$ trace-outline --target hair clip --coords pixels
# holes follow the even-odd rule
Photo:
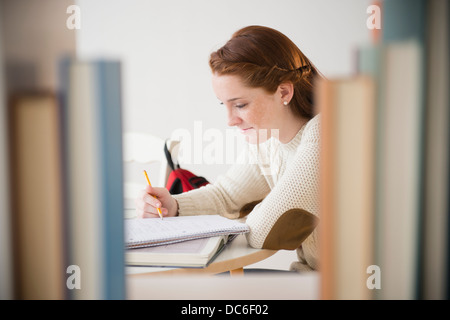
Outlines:
[[[302,66],[296,69],[298,71],[303,72],[301,73],[306,72],[310,72],[311,70],[311,65],[309,64]]]

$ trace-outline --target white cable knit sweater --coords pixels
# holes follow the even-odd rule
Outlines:
[[[319,160],[320,119],[318,115],[305,124],[290,142],[283,144],[276,139],[272,138],[259,145],[248,144],[235,165],[233,165],[225,175],[218,177],[216,182],[198,189],[174,196],[179,203],[179,215],[218,214],[231,218],[239,218],[239,212],[244,205],[254,201],[261,200],[247,216],[246,221],[250,228],[246,238],[252,247],[261,248],[273,226],[284,213],[291,209],[303,209],[318,217],[319,209]],[[317,232],[315,228],[297,250],[299,261],[292,264],[290,269],[301,270],[317,270],[318,256],[318,245]]]

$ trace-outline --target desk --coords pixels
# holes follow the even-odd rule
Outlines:
[[[249,246],[244,235],[239,235],[228,245],[225,248],[215,260],[205,268],[179,268],[136,266],[126,266],[126,272],[127,276],[152,275],[167,275],[176,274],[180,275],[187,274],[215,274],[230,271],[230,275],[238,275],[243,274],[243,268],[247,266],[265,259],[271,256],[277,252],[277,250],[260,249],[256,249]]]
[[[321,298],[320,291],[320,275],[317,270],[303,273],[288,273],[260,275],[256,274],[250,274],[242,277],[214,276],[207,276],[198,274],[170,276],[153,276],[148,274],[139,276],[128,276],[126,280],[127,284],[127,300],[162,300],[167,301],[180,300],[186,307],[190,300],[223,300],[227,302],[257,300],[317,300]]]

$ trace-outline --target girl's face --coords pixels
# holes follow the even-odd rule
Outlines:
[[[282,125],[283,119],[282,115],[286,107],[283,103],[282,96],[278,89],[274,94],[267,93],[263,88],[251,88],[244,85],[239,76],[233,75],[218,75],[214,74],[212,78],[212,84],[214,92],[223,105],[227,108],[228,114],[228,125],[237,127],[250,143],[259,143],[263,142],[272,136],[278,135]]]

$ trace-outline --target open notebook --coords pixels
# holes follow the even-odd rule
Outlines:
[[[199,215],[195,216],[169,217],[162,219],[125,219],[125,244],[127,249],[125,255],[127,265],[174,266],[197,267],[205,267],[219,254],[225,245],[233,239],[236,235],[249,232],[249,227],[244,223],[217,215]]]
[[[236,220],[232,220],[218,215],[198,215],[194,216],[168,217],[162,219],[125,219],[125,242],[126,248],[136,248],[162,245],[189,240],[225,235],[237,234],[249,232],[249,228],[246,224]]]

